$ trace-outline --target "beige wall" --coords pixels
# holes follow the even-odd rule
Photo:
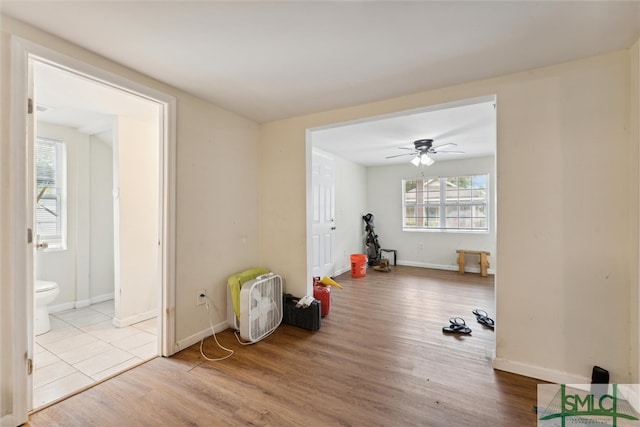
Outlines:
[[[630,234],[639,218],[630,216],[633,202],[628,195],[638,193],[638,182],[628,179],[637,175],[638,158],[632,158],[627,123],[629,115],[629,51],[621,51],[547,68],[354,107],[264,124],[261,128],[260,153],[260,252],[264,263],[288,277],[291,292],[303,294],[308,292],[309,281],[299,255],[305,251],[305,129],[473,97],[496,94],[498,107],[497,146],[497,291],[496,367],[556,381],[583,380],[590,377],[592,365],[596,364],[610,370],[612,381],[625,382],[630,380],[629,326],[630,312],[628,303],[632,273],[638,265],[637,234]]]
[[[118,117],[115,127],[114,152],[114,188],[117,192],[114,202],[114,245],[116,249],[114,260],[115,294],[115,306],[114,325],[125,326],[153,317],[157,314],[159,299],[158,281],[159,277],[159,201],[160,194],[159,181],[159,126],[154,122],[143,122],[127,117]]]
[[[12,342],[13,261],[10,257],[10,244],[7,240],[12,222],[12,206],[5,201],[11,198],[11,163],[9,159],[10,142],[10,75],[11,65],[10,36],[16,35],[84,62],[173,96],[177,98],[176,243],[176,342],[209,330],[206,309],[196,306],[196,292],[205,288],[214,305],[209,317],[214,324],[226,324],[226,280],[232,274],[258,264],[258,163],[257,152],[259,125],[254,122],[151,79],[76,46],[9,18],[1,17],[1,63],[0,170],[2,195],[0,209],[1,292],[0,305],[0,344],[3,355],[11,354]],[[2,356],[0,364],[0,417],[11,412],[12,398],[12,381],[11,358]]]
[[[640,275],[638,258],[639,254],[639,239],[632,239],[630,249],[631,256],[635,256],[635,267],[631,271],[629,302],[630,308],[630,365],[631,383],[640,383]],[[640,155],[640,40],[630,48],[630,109],[629,120],[631,158],[638,162]],[[630,210],[631,226],[630,235],[639,236],[640,215],[639,206],[640,201],[638,192],[632,190],[629,195],[631,206]],[[630,182],[640,182],[640,171],[635,168],[629,178]]]

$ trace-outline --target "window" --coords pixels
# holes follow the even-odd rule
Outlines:
[[[407,180],[403,180],[403,230],[441,230],[448,231],[452,230],[467,231],[488,231],[489,218],[488,213],[488,174],[466,176],[422,178]]]
[[[64,142],[41,138],[37,138],[35,145],[36,183],[35,224],[38,243],[46,242],[49,249],[66,249],[66,199],[65,160],[66,152]]]

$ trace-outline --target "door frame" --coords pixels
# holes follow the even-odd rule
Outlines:
[[[26,112],[33,84],[29,67],[32,59],[51,64],[125,92],[151,100],[160,106],[160,169],[162,174],[160,178],[160,255],[161,291],[159,295],[159,351],[162,356],[168,356],[176,352],[175,321],[175,284],[176,180],[176,98],[160,91],[99,68],[14,35],[11,39],[11,90],[10,142],[9,146],[11,163],[9,174],[11,179],[9,200],[11,218],[10,237],[11,293],[13,297],[13,312],[9,314],[12,328],[12,416],[14,424],[26,422],[32,403],[33,376],[28,372],[33,356],[34,273],[33,268],[34,246],[27,239],[27,232],[32,226],[29,213],[33,208],[33,201],[29,199],[31,181],[28,162],[32,155],[32,144],[29,139],[33,128],[33,116]]]

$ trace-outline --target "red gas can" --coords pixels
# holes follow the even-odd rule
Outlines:
[[[321,316],[324,317],[329,313],[331,301],[331,291],[330,287],[320,284],[314,284],[313,288],[314,298],[321,302]]]

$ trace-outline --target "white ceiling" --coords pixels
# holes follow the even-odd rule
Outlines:
[[[0,12],[33,25],[154,78],[259,122],[264,122],[369,102],[431,89],[540,67],[630,47],[640,35],[640,0],[628,1],[261,1],[159,1],[0,1]],[[460,121],[436,129],[425,116],[413,115],[418,125],[405,118],[406,129],[399,123],[377,123],[377,129],[351,125],[332,132],[360,153],[385,142],[390,144],[379,153],[377,162],[401,145],[410,146],[413,139],[435,137],[435,144],[447,142],[441,134],[454,132]],[[398,131],[381,139],[375,138],[395,127]],[[459,130],[455,143],[463,142],[463,132]],[[476,147],[462,146],[464,152],[474,152]],[[469,134],[469,141],[478,141],[479,137]],[[361,141],[359,148],[353,141]]]
[[[114,118],[118,116],[125,116],[142,121],[150,122],[158,119],[159,107],[156,103],[61,69],[45,63],[36,61],[33,68],[35,95],[37,106],[36,117],[38,121],[71,127],[88,134],[94,134],[112,129]]]
[[[488,156],[495,154],[496,134],[496,117],[495,100],[492,96],[445,105],[441,105],[382,117],[373,118],[364,121],[311,131],[313,146],[366,166],[376,166],[409,163],[414,156],[412,152],[397,147],[414,148],[413,141],[420,139],[433,139],[433,146],[452,143],[457,146],[443,147],[443,150],[463,151],[465,154],[454,154],[438,153],[431,156],[437,161]],[[401,154],[406,155],[389,159],[386,156],[395,156]]]

